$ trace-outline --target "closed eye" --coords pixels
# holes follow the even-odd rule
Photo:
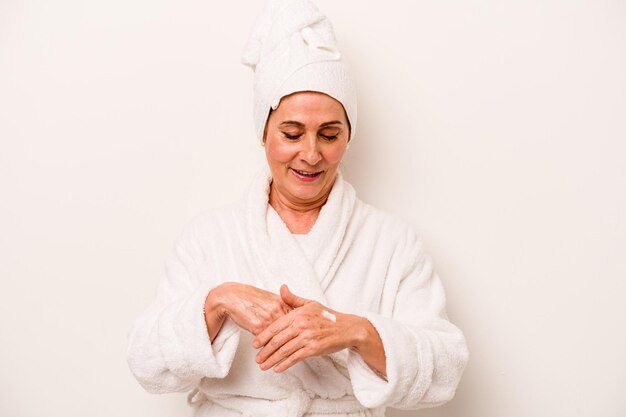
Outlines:
[[[336,140],[339,136],[341,132],[341,129],[337,127],[331,126],[327,126],[317,131],[318,132],[318,136],[324,140],[324,141],[331,142]]]
[[[282,132],[285,137],[290,140],[295,140],[297,139],[302,135],[298,134],[290,134],[286,132]]]

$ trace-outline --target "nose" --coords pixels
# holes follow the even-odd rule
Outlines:
[[[300,153],[301,159],[305,162],[310,165],[315,165],[322,160],[322,156],[320,152],[319,145],[316,134],[307,135],[306,140],[302,141],[303,147]]]

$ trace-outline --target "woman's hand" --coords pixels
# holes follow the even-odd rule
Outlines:
[[[210,291],[205,303],[205,317],[211,340],[216,336],[225,318],[229,317],[241,328],[248,331],[256,336],[274,322],[292,310],[278,295],[249,285],[232,282],[228,282],[220,285]]]
[[[378,372],[384,375],[386,366],[383,346],[378,334],[367,319],[354,315],[340,313],[323,306],[317,302],[301,298],[291,293],[285,284],[280,289],[281,299],[294,310],[277,320],[258,335],[253,342],[253,348],[262,348],[255,359],[263,371],[274,367],[275,372],[282,372],[302,360],[310,357],[330,354],[346,348],[352,348],[361,354],[366,362]],[[367,353],[362,355],[362,350]]]

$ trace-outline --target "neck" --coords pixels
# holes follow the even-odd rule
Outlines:
[[[299,201],[282,195],[275,187],[273,182],[270,187],[269,203],[276,211],[287,226],[291,233],[301,234],[305,234],[310,231],[318,217],[322,206],[326,203],[330,190],[313,201]]]

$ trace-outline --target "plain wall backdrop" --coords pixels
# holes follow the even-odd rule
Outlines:
[[[465,331],[472,356],[454,401],[440,408],[421,411],[390,411],[389,416],[462,417],[626,416],[626,356],[626,2],[617,0],[413,1],[317,0],[318,5],[332,20],[341,47],[350,63],[359,87],[359,125],[343,169],[363,200],[407,218],[418,229],[447,289],[449,317]],[[265,157],[252,127],[252,71],[239,63],[249,32],[266,1],[134,0],[0,0],[0,417],[167,417],[192,415],[181,394],[156,396],[145,393],[131,375],[125,360],[126,335],[132,321],[152,299],[169,249],[184,225],[203,210],[238,199]]]

